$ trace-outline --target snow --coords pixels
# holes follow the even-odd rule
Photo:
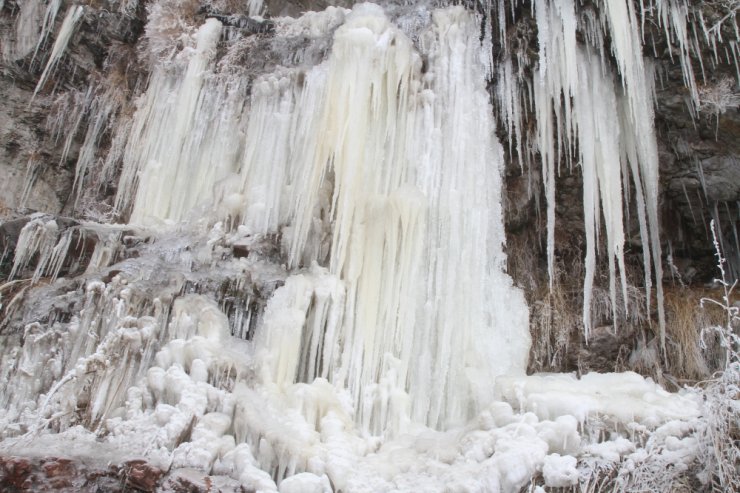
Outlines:
[[[569,456],[560,456],[558,453],[549,455],[545,458],[542,470],[545,482],[548,487],[568,487],[577,484],[579,474],[576,468],[577,461],[575,457]]]
[[[496,383],[498,396],[522,411],[533,412],[541,419],[553,420],[559,417],[568,416],[574,417],[582,423],[593,417],[603,415],[616,422],[628,424],[634,421],[655,426],[668,420],[689,420],[699,415],[699,408],[693,395],[672,394],[665,391],[657,384],[633,372],[623,373],[589,373],[578,379],[572,374],[535,375],[524,377],[500,377]]]

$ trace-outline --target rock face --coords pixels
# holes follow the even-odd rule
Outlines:
[[[674,247],[674,261],[688,282],[696,280],[707,281],[718,274],[712,267],[717,261],[711,257],[713,252],[709,222],[714,220],[728,265],[728,274],[735,279],[740,274],[736,234],[739,214],[738,203],[740,196],[740,164],[737,159],[740,152],[740,115],[738,105],[737,82],[730,66],[717,66],[700,89],[702,97],[707,98],[694,117],[689,113],[685,97],[677,87],[680,82],[680,73],[669,72],[666,87],[658,89],[658,101],[657,124],[661,141],[661,183],[664,195],[665,241]]]
[[[80,148],[86,136],[92,91],[98,78],[117,78],[121,98],[133,97],[129,85],[135,84],[139,76],[147,76],[138,69],[134,51],[143,27],[143,4],[128,2],[135,7],[112,12],[113,2],[109,5],[93,2],[88,6],[55,70],[52,80],[42,87],[36,86],[53,47],[53,35],[61,26],[67,2],[50,2],[49,6],[63,4],[48,29],[46,40],[39,43],[42,21],[48,13],[44,2],[22,2],[8,1],[1,4],[0,31],[4,46],[0,95],[4,103],[0,109],[0,137],[4,145],[0,149],[0,164],[2,199],[0,206],[5,218],[26,210],[71,214],[80,209],[75,205],[72,191]],[[23,31],[18,19],[24,16],[29,26]],[[109,128],[113,121],[102,122],[102,127]],[[29,13],[29,4],[40,6]],[[28,37],[34,41],[28,46]]]
[[[48,213],[67,229],[84,220],[117,219],[112,212],[118,173],[114,166],[99,174],[79,164],[103,159],[104,152],[87,161],[86,145],[93,141],[102,150],[115,149],[112,129],[118,116],[132,113],[150,75],[142,45],[153,42],[144,35],[151,2],[131,0],[84,0],[85,11],[52,77],[41,87],[36,87],[71,2],[62,2],[46,41],[30,43],[23,36],[38,38],[48,3],[40,2],[37,11],[29,11],[22,0],[0,1],[0,37],[4,44],[0,73],[0,246],[3,254],[0,272],[5,279],[12,268],[12,252],[30,212]],[[710,222],[714,220],[716,237],[724,255],[728,280],[740,278],[740,97],[735,63],[727,62],[737,51],[722,51],[717,61],[705,42],[691,60],[697,74],[699,103],[696,108],[687,89],[675,45],[661,28],[652,29],[654,52],[644,54],[652,59],[656,73],[656,124],[660,156],[660,211],[665,272],[669,295],[692,302],[685,289],[705,286],[718,275]],[[582,179],[577,167],[557,177],[555,250],[558,264],[557,293],[548,289],[545,243],[545,201],[538,155],[522,156],[508,150],[506,221],[510,273],[525,291],[532,310],[533,349],[529,368],[533,370],[572,371],[633,369],[669,383],[688,377],[675,362],[695,354],[698,334],[678,334],[678,307],[669,313],[669,358],[661,358],[653,323],[656,313],[645,313],[639,289],[633,289],[632,311],[615,315],[608,307],[599,312],[598,331],[588,344],[582,336],[579,315],[582,299],[584,237]],[[61,458],[1,457],[0,484],[4,491],[38,491],[49,488],[55,491],[209,491],[220,480],[224,491],[237,487],[220,478],[181,472],[170,474],[144,462],[132,461],[103,470]],[[269,22],[252,19],[244,2],[217,0],[206,2],[187,1],[175,6],[200,21],[217,16],[235,29],[244,29],[257,36],[270,36]],[[519,55],[532,58],[521,68],[526,79],[536,63],[537,34],[529,2],[517,2],[507,32]],[[735,8],[726,2],[703,2],[703,17],[729,40],[735,39]],[[632,285],[639,286],[643,262],[635,211],[626,223],[626,260]],[[274,17],[353,3],[309,0],[270,0],[263,11]],[[279,260],[280,237],[232,245],[234,257],[247,257],[253,251]],[[83,273],[94,252],[94,244],[75,236],[77,264],[63,264],[62,274]],[[96,122],[92,108],[104,87],[112,88],[108,120]],[[689,378],[697,379],[711,370],[714,364],[699,361]],[[494,61],[500,65],[510,54],[494,43]],[[26,14],[34,27],[28,32],[18,30],[19,19]],[[267,295],[255,293],[255,311],[262,312]],[[515,140],[500,122],[499,135],[503,143]],[[136,256],[136,244],[120,257]],[[613,331],[618,320],[626,328],[618,334]],[[600,287],[605,293],[606,281],[602,278]],[[131,235],[131,242],[146,242]]]

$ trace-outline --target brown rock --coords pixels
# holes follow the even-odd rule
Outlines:
[[[41,465],[41,470],[46,477],[49,485],[55,489],[72,488],[74,479],[78,476],[78,472],[75,466],[71,460],[62,458],[50,458],[43,461]]]
[[[146,492],[154,492],[160,480],[165,472],[143,460],[132,460],[125,463],[123,467],[123,474],[125,479],[126,485]]]
[[[17,457],[0,457],[0,488],[4,491],[10,492],[17,491],[24,491],[29,489],[31,482],[31,476],[33,471],[33,467],[31,463],[28,459]]]

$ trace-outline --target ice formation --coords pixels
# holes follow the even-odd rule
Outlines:
[[[46,66],[40,77],[35,90],[34,95],[44,86],[65,51],[70,39],[74,33],[75,27],[82,17],[84,13],[84,6],[72,5],[69,8],[55,40]],[[51,11],[45,18],[45,23],[42,27],[42,34],[39,40],[39,44],[42,43],[47,33],[47,17],[53,19]],[[53,7],[53,2],[49,7]]]
[[[5,37],[2,50],[3,56],[6,60],[13,60],[27,55],[38,45],[40,33],[42,38],[47,35],[49,31],[43,31],[39,33],[38,29],[43,10],[43,6],[41,0],[31,0],[20,4],[20,9],[18,17],[15,24],[15,31],[12,38],[9,36]],[[47,27],[46,19],[44,19],[43,28]]]
[[[33,216],[20,233],[11,276],[21,292],[9,300],[4,323],[22,326],[2,346],[0,430],[3,450],[38,454],[41,447],[73,445],[82,456],[121,450],[167,468],[191,468],[231,478],[238,485],[259,491],[518,491],[540,472],[549,488],[576,485],[587,462],[645,464],[648,453],[665,454],[665,462],[688,464],[697,457],[693,430],[702,405],[691,393],[671,394],[636,374],[525,376],[529,337],[527,305],[505,271],[502,189],[503,150],[498,141],[485,78],[501,69],[505,76],[496,96],[521,155],[526,150],[519,83],[512,64],[491,65],[491,32],[482,32],[479,18],[460,6],[432,10],[420,5],[398,17],[371,3],[274,20],[275,38],[286,42],[269,63],[237,63],[262,40],[232,33],[214,17],[195,27],[167,20],[172,5],[165,0],[152,4],[146,33],[152,62],[150,79],[132,114],[118,117],[108,156],[94,159],[104,124],[118,112],[115,95],[91,89],[80,97],[84,109],[70,116],[76,133],[85,111],[91,123],[77,164],[75,193],[81,196],[90,170],[110,177],[121,164],[115,211],[127,224],[82,223],[66,229],[47,216]],[[582,167],[588,241],[584,327],[590,328],[588,301],[602,213],[607,237],[612,301],[617,301],[617,268],[624,294],[623,227],[624,193],[629,175],[635,184],[649,287],[652,268],[661,280],[657,220],[657,154],[652,126],[651,73],[642,58],[638,17],[623,1],[603,2],[604,17],[592,21],[586,47],[575,40],[579,22],[573,1],[535,1],[540,40],[540,67],[532,90],[548,205],[548,253],[553,259],[554,182],[562,155]],[[37,92],[62,54],[83,10],[72,6],[59,30]],[[59,280],[60,269],[75,258],[87,258],[84,275]],[[50,1],[40,39],[13,48],[29,51],[46,36],[59,5]],[[611,38],[617,71],[605,64],[604,34]],[[18,301],[28,289],[43,303],[31,306]],[[253,16],[263,8],[256,0],[248,6]],[[651,436],[650,445],[639,445],[640,433]],[[17,29],[27,29],[23,10]],[[501,25],[507,16],[498,2]],[[683,37],[680,22],[670,24]]]
[[[653,69],[642,51],[649,46],[657,53],[652,28],[662,29],[667,40],[666,49],[679,59],[688,96],[686,102],[693,114],[703,106],[700,83],[708,83],[706,65],[714,67],[721,61],[737,66],[737,39],[723,39],[723,25],[728,22],[731,32],[737,9],[736,4],[728,5],[728,14],[711,24],[703,16],[701,8],[682,0],[616,1],[600,1],[583,9],[570,0],[534,0],[532,7],[538,38],[538,63],[530,61],[525,50],[516,50],[497,72],[496,98],[499,116],[513,140],[509,143],[522,163],[531,164],[535,151],[540,155],[546,203],[548,270],[552,284],[555,274],[555,179],[567,168],[581,167],[591,182],[584,192],[584,214],[586,218],[587,244],[583,325],[587,334],[592,327],[590,299],[595,271],[598,236],[602,228],[606,234],[612,304],[624,303],[624,274],[619,267],[619,281],[616,267],[622,263],[624,215],[620,210],[635,210],[638,220],[644,258],[646,299],[649,311],[654,287],[661,339],[665,343],[661,253],[658,224],[658,159],[653,120]],[[615,114],[615,103],[619,124],[603,145],[620,150],[604,157],[607,161],[585,157],[579,144],[590,129],[579,128],[594,114],[597,120]],[[497,4],[500,43],[506,47],[506,14],[501,14],[505,1]],[[536,117],[535,130],[530,136],[525,132],[528,109],[533,106]],[[601,86],[605,99],[587,96],[601,80],[610,87]],[[530,83],[524,72],[531,66],[537,72]],[[708,47],[713,57],[702,57],[702,47]],[[587,80],[582,80],[582,70],[591,73]],[[603,174],[607,169],[614,173],[609,177]],[[616,174],[617,161],[622,170]],[[612,55],[616,67],[608,60]]]
[[[212,204],[232,227],[240,225],[252,235],[282,232],[290,267],[320,263],[344,286],[329,298],[308,282],[293,295],[302,317],[290,331],[294,346],[301,346],[301,336],[311,349],[302,359],[281,360],[276,384],[284,385],[321,377],[350,390],[364,429],[380,433],[402,414],[435,427],[463,423],[488,401],[482,385],[498,374],[524,371],[527,351],[527,310],[522,297],[502,270],[504,241],[500,205],[502,154],[494,139],[480,50],[473,21],[462,9],[434,12],[432,25],[420,41],[429,60],[429,72],[421,73],[421,58],[408,38],[374,6],[357,7],[336,31],[330,57],[300,78],[290,71],[258,77],[252,89],[251,104],[227,92],[240,83],[229,77],[205,82],[205,71],[221,26],[212,18],[198,31],[196,47],[182,75],[157,72],[134,120],[118,202],[123,208],[134,187],[131,220],[143,224],[183,221],[197,205]],[[285,336],[268,335],[266,351],[283,355]],[[244,132],[214,131],[211,121],[223,121]],[[416,389],[407,399],[398,389]],[[315,320],[312,325],[303,329],[304,320]],[[506,342],[486,346],[485,340]],[[245,108],[234,116],[233,108]]]
[[[658,155],[653,123],[652,78],[649,64],[643,60],[638,21],[632,2],[603,2],[604,13],[600,21],[584,16],[582,20],[589,44],[580,48],[576,42],[576,31],[579,26],[573,1],[538,0],[534,5],[538,27],[540,66],[535,81],[534,99],[537,115],[537,141],[542,160],[547,209],[547,239],[548,269],[552,282],[554,258],[555,204],[555,178],[563,159],[572,167],[574,158],[583,171],[584,212],[587,246],[583,314],[583,324],[587,335],[592,326],[590,315],[600,217],[603,213],[607,242],[612,306],[617,306],[616,269],[618,265],[621,284],[621,299],[626,308],[626,283],[623,252],[624,241],[623,196],[630,188],[630,176],[635,188],[638,214],[645,261],[646,299],[649,305],[654,268],[658,295],[659,324],[663,343],[665,335],[662,295],[662,270],[657,211]],[[604,62],[604,35],[609,35],[621,84],[615,85],[615,76]]]

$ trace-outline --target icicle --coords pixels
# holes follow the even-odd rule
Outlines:
[[[41,30],[31,63],[33,62],[38,54],[39,50],[53,29],[57,15],[62,3],[62,0],[50,0],[47,6],[42,25]]]
[[[93,97],[93,91],[94,87],[91,85],[84,91],[70,91],[61,96],[55,102],[55,106],[47,118],[47,128],[55,141],[64,138],[64,143],[59,162],[60,166],[66,165],[70,153],[74,144],[76,136],[82,125],[85,116],[89,110]]]
[[[665,350],[665,320],[663,299],[662,270],[662,258],[659,231],[658,206],[658,175],[659,163],[656,138],[654,128],[654,78],[651,66],[647,66],[642,54],[637,22],[632,3],[620,1],[604,2],[606,14],[604,21],[611,35],[612,47],[623,82],[624,91],[628,102],[626,115],[629,125],[623,131],[633,133],[632,142],[637,144],[637,157],[639,164],[639,180],[635,177],[635,183],[642,183],[652,258],[652,266],[655,274],[659,328],[662,346]],[[650,301],[650,283],[646,280],[650,273],[645,272],[648,309]]]
[[[131,214],[131,222],[141,222],[151,217],[179,221],[201,195],[186,186],[178,188],[177,185],[188,184],[192,187],[208,186],[213,181],[204,183],[193,175],[195,163],[189,161],[185,146],[190,141],[189,133],[194,127],[197,110],[202,101],[202,89],[206,70],[212,58],[221,33],[221,22],[210,18],[198,31],[196,48],[189,61],[184,78],[172,80],[164,70],[158,71],[153,76],[149,90],[140,103],[130,140],[116,202],[119,210],[126,207],[133,191],[136,195]],[[190,207],[182,207],[181,202],[186,202]]]
[[[540,65],[535,82],[535,105],[537,117],[537,127],[538,145],[542,161],[545,192],[547,205],[547,248],[549,282],[552,289],[554,277],[555,183],[556,167],[559,167],[561,153],[569,158],[574,146],[571,98],[577,96],[578,74],[576,43],[576,25],[575,8],[572,0],[552,4],[549,0],[537,0],[534,5],[538,31]],[[561,94],[565,99],[561,106]]]
[[[513,74],[513,69],[511,60],[507,58],[504,62],[503,66],[499,67],[498,74],[499,79],[496,88],[497,103],[504,120],[508,135],[513,136],[513,139],[509,138],[509,154],[513,155],[514,140],[516,143],[516,149],[522,171],[524,170],[524,163],[526,160],[523,141],[524,136],[522,131],[523,125],[522,119],[523,108],[522,95],[520,94],[521,80]]]
[[[36,266],[31,281],[35,285],[43,275],[48,276],[52,282],[56,279],[66,259],[72,240],[73,228],[68,228],[60,237],[56,221],[52,219],[45,221],[42,216],[32,220],[24,226],[19,237],[13,266],[9,279],[11,279],[18,273],[25,269],[37,253]]]
[[[263,7],[264,0],[248,0],[248,6],[249,16],[252,17],[262,15]]]
[[[44,270],[54,254],[56,244],[58,235],[58,228],[57,223],[53,219],[45,220],[43,214],[38,217],[32,218],[22,229],[17,242],[13,266],[9,278],[11,280],[19,273],[26,268],[36,254],[38,254],[37,266],[32,277],[32,282],[35,283],[39,280]]]
[[[330,353],[338,342],[332,335],[337,329],[330,324],[325,326],[327,320],[334,320],[335,324],[344,306],[344,287],[339,280],[315,265],[309,273],[289,277],[284,286],[278,289],[270,300],[265,312],[264,322],[257,339],[265,373],[262,377],[265,382],[274,384],[283,390],[297,381],[312,381],[318,375],[329,376],[329,370],[336,357]]]
[[[24,185],[20,201],[20,207],[25,208],[31,193],[37,177],[39,169],[42,163],[36,154],[32,154],[27,163],[26,167],[26,171],[24,179]]]
[[[27,0],[19,3],[19,14],[15,24],[15,37],[14,39],[7,35],[4,37],[2,51],[5,60],[18,60],[29,54],[37,44],[42,13],[42,0]]]
[[[597,24],[589,17],[585,18],[587,38],[602,57],[580,54],[580,63],[576,64],[575,23],[572,5],[539,0],[535,5],[540,47],[540,65],[535,93],[535,105],[537,109],[538,135],[548,207],[548,267],[552,285],[554,246],[554,232],[555,167],[563,153],[568,157],[574,152],[577,140],[584,177],[584,211],[586,227],[586,276],[584,294],[584,330],[590,331],[590,304],[595,268],[596,245],[599,229],[599,209],[603,212],[607,236],[612,306],[616,304],[616,268],[619,267],[623,302],[627,302],[623,254],[624,232],[622,191],[628,187],[621,184],[626,175],[623,171],[629,168],[638,189],[638,212],[646,257],[651,251],[657,280],[661,334],[665,334],[662,304],[662,274],[657,213],[657,147],[653,126],[653,98],[652,74],[642,58],[639,32],[633,6],[621,1],[605,3],[602,24],[609,32],[626,96],[626,111],[620,125],[612,125],[604,120],[617,114],[616,95],[611,83],[603,74],[608,72],[603,59],[603,37]],[[651,270],[646,263],[646,287],[649,299]],[[603,92],[602,96],[588,95],[596,86]],[[636,151],[626,150],[630,143],[636,144]]]
[[[95,95],[97,91],[93,87],[89,87],[86,98],[90,107],[87,111],[89,121],[84,141],[80,149],[75,168],[75,178],[73,184],[73,192],[75,196],[75,204],[79,203],[85,176],[95,162],[96,154],[100,140],[106,129],[110,127],[121,105],[121,100],[115,87],[108,90],[99,95]],[[109,174],[109,170],[102,169],[103,179]],[[69,132],[72,138],[77,132]],[[69,143],[65,143],[65,150],[69,148]]]
[[[114,262],[121,247],[120,242],[121,236],[120,232],[108,232],[104,240],[96,242],[94,249],[87,266],[85,274],[93,274],[108,266]]]
[[[46,66],[37,84],[33,94],[34,97],[45,84],[47,80],[51,75],[62,56],[74,32],[76,25],[82,17],[84,10],[84,6],[73,6],[68,9],[66,16],[58,33]]]
[[[679,46],[679,57],[682,69],[685,87],[689,90],[694,107],[697,107],[699,103],[699,97],[694,73],[692,65],[689,41],[689,36],[687,23],[688,17],[688,6],[684,0],[657,0],[656,4],[657,10],[657,16],[664,30],[668,43],[669,51],[672,47],[672,44],[675,40]]]
[[[616,96],[611,78],[602,74],[601,63],[594,57],[581,52],[579,79],[579,95],[574,101],[574,109],[584,183],[584,216],[587,248],[583,314],[584,328],[587,338],[591,327],[590,313],[591,295],[595,270],[595,248],[598,242],[598,218],[600,209],[604,216],[607,240],[610,278],[610,294],[613,310],[616,310],[616,295],[615,282],[616,274],[615,259],[619,268],[622,288],[622,298],[626,308],[627,299],[623,252],[624,236],[623,229],[622,176],[619,158],[620,132],[618,119],[613,116],[617,114]]]

